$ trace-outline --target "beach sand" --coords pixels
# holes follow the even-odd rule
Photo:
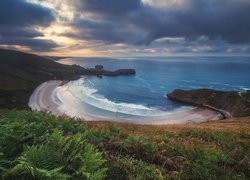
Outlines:
[[[64,81],[56,80],[51,80],[41,84],[41,85],[37,87],[31,96],[29,102],[29,106],[32,110],[43,111],[59,116],[66,116],[83,119],[89,121],[112,121],[129,123],[140,124],[150,124],[154,125],[171,124],[188,124],[199,123],[208,121],[213,120],[218,120],[222,119],[221,114],[215,111],[209,109],[203,108],[195,108],[188,112],[178,113],[168,117],[155,118],[155,117],[150,118],[148,117],[143,120],[134,121],[130,120],[115,119],[111,119],[107,120],[103,118],[99,119],[94,116],[84,113],[87,116],[81,117],[74,117],[71,113],[71,115],[66,112],[63,112],[59,107],[61,103],[59,99],[58,100],[54,94],[57,88],[65,83]]]
[[[53,80],[45,82],[38,86],[32,94],[29,100],[29,108],[30,106],[32,110],[43,111],[51,113],[55,115],[64,115],[64,113],[59,110],[58,109],[58,105],[54,100],[52,97],[52,94],[55,89],[63,84],[63,81],[59,80]]]

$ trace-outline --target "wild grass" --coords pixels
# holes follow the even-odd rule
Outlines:
[[[142,126],[99,122],[91,123],[71,120],[66,118],[43,114],[39,112],[0,110],[0,176],[6,179],[26,179],[24,178],[45,179],[51,178],[60,179],[75,179],[79,178],[84,179],[249,179],[250,150],[250,132],[246,129],[229,128],[207,129],[203,125],[194,126],[169,126],[164,127]]]

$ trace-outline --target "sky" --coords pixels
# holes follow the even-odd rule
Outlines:
[[[250,0],[0,0],[0,48],[14,49],[42,55],[59,56],[120,56],[124,57],[139,56],[195,55],[208,54],[220,54],[227,55],[250,54]]]

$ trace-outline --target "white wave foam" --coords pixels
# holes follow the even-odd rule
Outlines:
[[[87,104],[93,107],[111,112],[137,116],[146,117],[155,117],[164,116],[181,113],[185,111],[189,111],[193,109],[193,107],[189,107],[185,106],[177,109],[171,112],[162,111],[154,108],[150,108],[140,104],[124,103],[117,103],[112,101],[97,93],[97,89],[91,87],[87,87],[84,83],[86,79],[83,78],[76,81],[72,81],[64,85],[57,88],[55,94],[53,94],[57,96],[57,104],[59,105],[59,109],[64,112],[71,116],[83,116],[83,104]],[[95,113],[98,114],[98,112]]]
[[[214,114],[210,115],[206,114],[204,115],[196,111],[193,111],[194,107],[187,107],[187,106],[178,108],[170,112],[167,112],[156,109],[151,108],[141,105],[125,103],[116,103],[109,100],[102,96],[96,96],[97,89],[92,88],[83,86],[84,81],[82,78],[81,80],[70,82],[62,86],[61,87],[62,81],[49,81],[42,84],[35,90],[30,98],[29,106],[34,110],[39,110],[50,112],[56,115],[67,115],[71,117],[82,118],[86,120],[105,120],[121,122],[126,122],[140,124],[170,124],[202,122],[208,120],[214,119],[218,119]],[[99,106],[100,102],[107,103],[104,108]],[[89,99],[92,104],[98,103],[94,106],[88,104]],[[85,97],[87,100],[86,102],[81,98]]]
[[[239,86],[239,87],[241,90],[246,91],[250,90],[250,87],[243,86]]]
[[[219,82],[209,82],[209,84],[217,85],[230,86],[230,84]]]

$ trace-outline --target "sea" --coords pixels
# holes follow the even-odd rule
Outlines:
[[[176,57],[160,57],[116,58],[71,58],[61,59],[59,63],[71,65],[76,64],[86,68],[92,68],[96,65],[103,65],[106,70],[114,70],[126,68],[132,68],[136,70],[136,75],[111,77],[103,76],[102,78],[94,76],[85,76],[77,80],[71,81],[60,87],[58,87],[54,93],[59,102],[59,106],[60,110],[73,117],[78,117],[87,119],[108,120],[121,120],[127,122],[143,123],[159,119],[158,120],[170,121],[175,118],[186,117],[188,112],[191,112],[195,107],[185,105],[169,100],[165,95],[176,89],[183,89],[187,90],[201,88],[208,88],[226,91],[245,91],[250,89],[250,57],[238,56],[233,57],[219,56],[187,56],[183,57],[180,56]]]

